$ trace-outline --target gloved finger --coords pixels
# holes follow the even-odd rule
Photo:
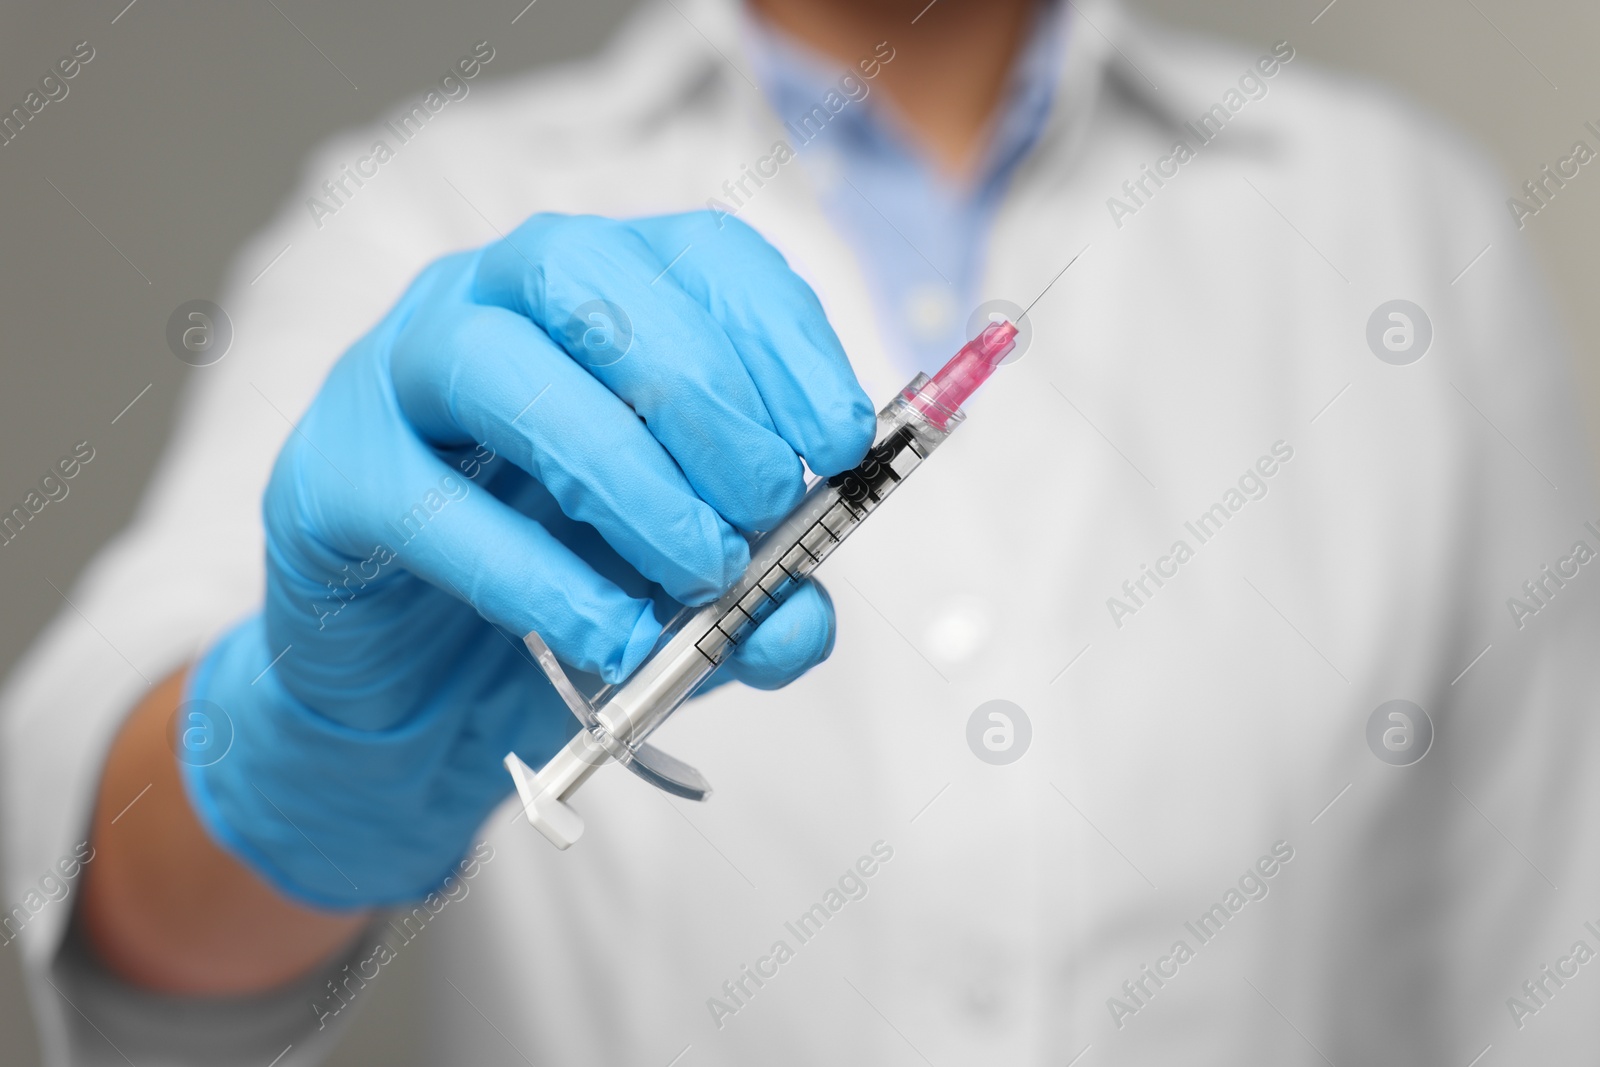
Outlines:
[[[658,583],[644,576],[603,538],[594,526],[573,519],[564,513],[547,488],[511,463],[497,460],[498,467],[486,481],[486,489],[518,511],[534,519],[596,572],[635,598],[652,600],[658,604],[658,617],[668,617],[684,606]],[[660,616],[664,609],[669,616]]]
[[[734,679],[757,689],[775,689],[787,685],[831,654],[835,642],[836,624],[832,602],[822,584],[809,580],[753,631],[720,668]]]
[[[528,319],[504,308],[482,306],[466,300],[470,271],[456,277],[440,276],[437,291],[424,291],[393,345],[391,363],[394,391],[406,420],[429,444],[447,448],[471,441],[484,443],[534,477],[552,495],[566,516],[593,526],[634,568],[686,603],[705,603],[733,583],[748,563],[748,543],[701,498],[670,455],[626,404],[577,364]]]
[[[695,249],[675,265],[671,274],[684,291],[706,308],[728,336],[760,393],[777,432],[819,474],[832,476],[857,464],[870,446],[876,429],[873,405],[859,384],[841,345],[812,289],[758,232],[737,219],[698,212],[633,220],[628,224],[646,240],[659,257],[671,257],[687,246]]]
[[[285,446],[274,469],[263,510],[275,575],[300,587],[280,590],[293,601],[314,605],[325,599],[343,563],[365,560],[372,572],[358,574],[358,588],[343,590],[356,611],[383,611],[393,563],[467,602],[486,620],[517,635],[537,631],[565,662],[615,681],[628,674],[648,652],[660,630],[649,599],[632,597],[598,573],[538,523],[456,473],[370,389],[348,388],[349,377],[370,373],[361,361],[343,361]],[[353,657],[368,638],[363,627],[323,624],[314,614],[294,612],[309,639],[354,643],[346,652]],[[436,622],[428,613],[401,613],[392,623],[387,641],[410,635],[419,649],[429,647]],[[327,670],[340,670],[340,656],[328,656]]]
[[[607,218],[536,215],[507,238],[484,249],[471,293],[478,302],[524,314],[637,413],[677,463],[696,492],[730,522],[745,530],[767,529],[791,509],[803,493],[802,468],[796,453],[777,432],[761,396],[728,336],[702,304],[684,292],[674,278],[673,256],[694,257],[692,249],[661,258],[634,229]]]

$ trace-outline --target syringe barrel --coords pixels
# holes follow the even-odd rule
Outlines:
[[[759,537],[751,548],[751,563],[738,582],[713,604],[683,611],[668,624],[650,657],[625,681],[595,694],[596,716],[611,735],[629,746],[643,740],[680,706],[753,629],[791,595],[816,568],[963,421],[959,412],[942,413],[942,426],[926,416],[915,401],[930,379],[921,374],[878,413],[875,441],[860,465],[849,471],[813,483],[800,503],[778,526]]]

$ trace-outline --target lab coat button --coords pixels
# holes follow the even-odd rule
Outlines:
[[[964,1011],[975,1020],[983,1022],[993,1021],[1001,1012],[1002,1003],[999,991],[994,985],[987,983],[975,983],[967,988],[963,1004]]]

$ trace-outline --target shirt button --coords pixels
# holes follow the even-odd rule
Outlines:
[[[928,283],[913,287],[906,300],[905,315],[910,329],[919,340],[927,342],[937,341],[946,337],[954,327],[957,314],[954,298],[945,284]]]

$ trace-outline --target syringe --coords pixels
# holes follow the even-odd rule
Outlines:
[[[739,581],[712,605],[685,609],[668,623],[650,656],[623,682],[602,688],[591,701],[579,693],[539,634],[530,632],[524,643],[581,724],[581,730],[536,774],[513,752],[504,757],[531,823],[560,849],[568,848],[583,834],[583,821],[564,801],[600,766],[612,758],[663,790],[690,799],[705,800],[711,788],[699,772],[647,743],[646,738],[689,698],[744,637],[792,593],[965,418],[959,408],[1015,347],[1018,328],[1010,322],[995,322],[968,343],[931,379],[920,373],[878,413],[875,442],[857,468],[814,483],[794,510],[752,545],[751,562]]]

